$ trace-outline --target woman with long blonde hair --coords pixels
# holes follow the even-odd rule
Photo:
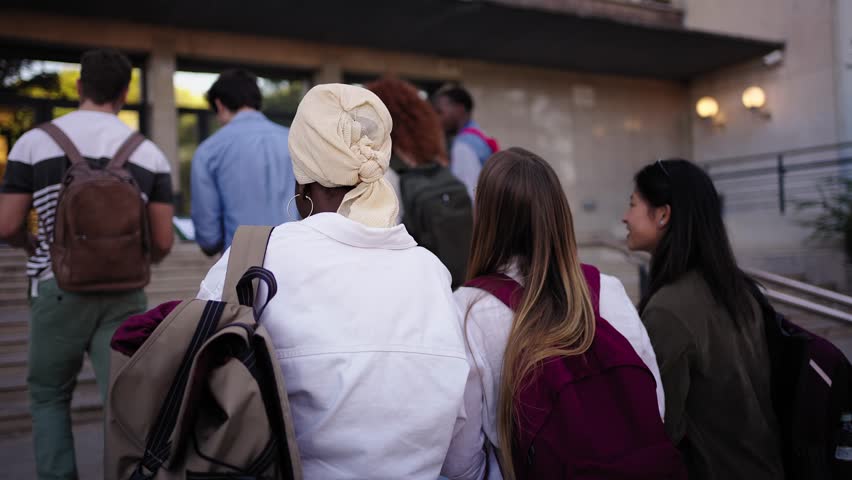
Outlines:
[[[536,405],[536,393],[551,388],[543,383],[553,371],[563,368],[571,375],[579,362],[593,365],[614,341],[616,352],[637,368],[641,388],[625,390],[631,401],[651,411],[648,428],[665,438],[660,418],[664,402],[656,360],[646,332],[620,281],[579,262],[571,212],[557,175],[543,159],[524,149],[514,148],[492,155],[482,172],[476,191],[474,232],[468,272],[469,282],[454,294],[464,316],[463,326],[468,346],[471,375],[480,378],[469,382],[465,397],[466,420],[455,436],[442,472],[450,478],[497,478],[548,478],[556,461],[563,472],[575,472],[572,458],[559,458],[559,448],[533,438],[530,421],[541,431],[546,431],[554,417],[582,417],[592,411],[560,411],[562,404]],[[585,430],[562,430],[566,444],[582,440]],[[612,411],[612,419],[629,417],[624,412]],[[549,419],[537,418],[549,408],[554,410]],[[614,398],[600,398],[600,403],[606,407]],[[585,392],[583,384],[571,392]]]

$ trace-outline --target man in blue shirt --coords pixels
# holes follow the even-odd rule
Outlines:
[[[223,127],[199,146],[192,160],[191,181],[192,218],[197,242],[206,255],[213,255],[229,248],[238,225],[276,225],[299,218],[295,208],[291,217],[286,210],[288,201],[294,196],[295,182],[288,146],[288,129],[273,122],[260,112],[262,98],[255,75],[247,71],[234,69],[223,72],[207,93],[207,100]]]
[[[446,134],[452,138],[450,152],[450,169],[455,176],[465,184],[472,201],[475,197],[474,190],[476,186],[480,172],[486,160],[499,149],[497,142],[483,133],[479,126],[472,118],[474,103],[471,95],[463,87],[452,84],[448,84],[440,89],[433,95],[432,103],[440,119]]]

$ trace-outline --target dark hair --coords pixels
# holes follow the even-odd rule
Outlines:
[[[206,99],[213,110],[218,111],[214,100],[219,100],[228,110],[236,111],[243,107],[248,107],[259,110],[262,104],[262,96],[257,83],[257,76],[250,72],[242,69],[230,69],[221,73],[219,77],[206,94]]]
[[[408,155],[419,165],[437,163],[447,167],[448,162],[444,134],[438,115],[430,105],[419,96],[417,88],[412,84],[395,77],[386,76],[366,85],[369,90],[376,94],[388,109],[391,115],[394,127],[391,132],[391,139],[394,148]]]
[[[756,284],[737,265],[722,218],[721,201],[712,181],[705,171],[691,162],[681,159],[671,159],[656,162],[645,167],[637,173],[634,180],[637,192],[653,207],[671,206],[669,225],[652,255],[649,290],[640,302],[639,311],[643,311],[652,296],[664,286],[670,284],[689,271],[695,270],[703,277],[716,301],[720,303],[735,320],[752,316],[751,298]]]
[[[459,85],[451,85],[453,84],[442,87],[434,95],[435,98],[442,96],[447,98],[454,103],[461,105],[469,113],[473,111],[474,107],[473,99],[469,92]]]
[[[520,304],[516,310],[504,354],[497,409],[497,429],[501,445],[511,445],[517,431],[517,416],[514,401],[534,370],[550,357],[579,355],[588,350],[595,336],[596,316],[578,257],[571,212],[566,196],[556,173],[546,161],[529,151],[514,147],[494,154],[485,164],[477,183],[473,235],[468,274],[471,278],[497,273],[514,261],[526,280]],[[516,478],[511,448],[504,448],[499,451],[504,478]]]
[[[81,67],[80,81],[82,98],[90,100],[96,104],[101,105],[116,101],[128,87],[131,79],[132,65],[128,58],[123,54],[114,49],[99,49],[87,51],[83,54],[80,61]]]

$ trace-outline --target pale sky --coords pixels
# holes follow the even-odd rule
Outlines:
[[[218,75],[211,73],[181,72],[175,72],[174,79],[175,86],[185,89],[197,95],[203,96],[215,81]],[[40,73],[58,72],[68,70],[79,70],[79,64],[75,63],[71,63],[47,61],[37,61],[22,69],[21,74],[22,79],[27,80]]]
[[[209,89],[218,77],[218,74],[208,73],[186,72],[179,71],[175,73],[173,81],[176,87],[185,89],[197,95],[203,96]]]

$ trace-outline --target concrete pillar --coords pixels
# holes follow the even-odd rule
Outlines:
[[[314,85],[330,83],[343,83],[343,70],[339,63],[324,63],[320,69],[314,74]]]
[[[837,134],[839,142],[852,142],[852,0],[836,0],[835,22],[834,28],[836,91],[837,105]],[[852,156],[852,147],[841,150],[841,155],[848,157]],[[844,171],[848,177],[852,177],[852,166],[847,166]]]
[[[173,77],[176,70],[176,58],[173,39],[158,39],[154,44],[146,66],[146,97],[148,104],[148,130],[150,138],[164,153],[171,165],[172,189],[180,199],[180,193],[187,194],[189,192],[180,192],[180,176],[178,138],[178,124],[173,82]]]

